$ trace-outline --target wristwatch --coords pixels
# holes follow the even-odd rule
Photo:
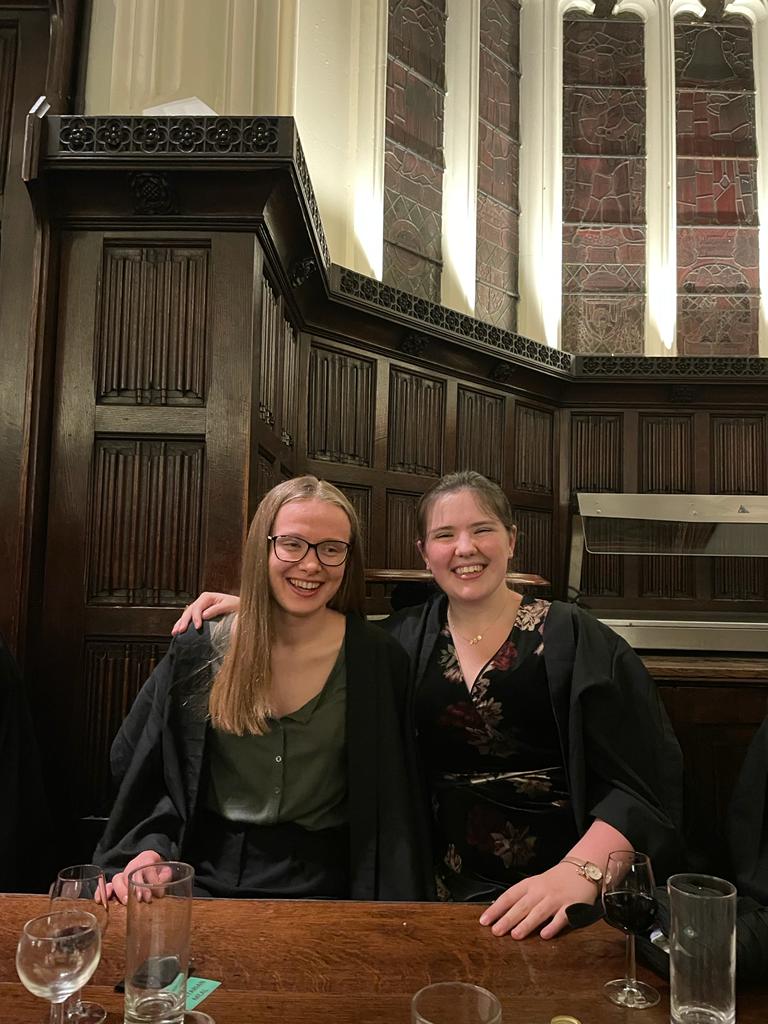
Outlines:
[[[603,871],[595,864],[587,860],[582,862],[574,858],[562,858],[561,863],[569,863],[576,866],[580,875],[595,884],[598,888],[601,886],[603,878]]]

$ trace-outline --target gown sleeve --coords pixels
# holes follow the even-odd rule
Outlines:
[[[600,624],[595,623],[601,636],[578,646],[574,676],[589,679],[580,694],[581,713],[583,724],[586,806],[589,817],[606,821],[628,838],[635,849],[649,854],[660,879],[684,866],[682,837],[682,791],[683,769],[682,754],[654,682],[640,659],[625,641]]]
[[[170,693],[173,679],[176,654],[173,645],[141,689],[113,743],[111,757],[112,780],[118,787],[116,799],[103,835],[94,853],[94,861],[102,866],[108,878],[121,870],[134,857],[144,850],[155,850],[165,859],[178,859],[183,812],[177,786],[168,784],[169,777],[179,779],[178,761],[169,734],[168,724]]]

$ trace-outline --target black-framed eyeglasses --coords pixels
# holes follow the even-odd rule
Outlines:
[[[274,552],[277,558],[286,562],[299,562],[304,558],[310,549],[314,550],[320,563],[327,566],[339,566],[346,561],[351,544],[345,542],[333,540],[326,540],[313,544],[300,537],[289,535],[270,535],[266,538],[272,543]]]

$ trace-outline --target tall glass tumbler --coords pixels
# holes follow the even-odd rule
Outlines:
[[[670,901],[670,988],[671,1018],[674,1024],[734,1024],[735,1013],[736,888],[729,882],[716,877],[696,874],[678,874],[670,877],[667,884]]]
[[[133,870],[128,877],[128,906],[126,939],[125,1024],[182,1024],[184,1018],[191,932],[192,895],[194,871],[190,865],[179,862],[161,862]]]

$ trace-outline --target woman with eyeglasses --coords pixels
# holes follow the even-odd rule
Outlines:
[[[112,769],[121,785],[107,828],[94,857],[111,874],[110,893],[126,903],[128,873],[135,868],[165,859],[184,859],[195,866],[197,891],[203,895],[258,898],[309,897],[400,900],[424,898],[431,886],[427,838],[414,759],[401,734],[409,660],[396,642],[362,618],[364,582],[357,515],[344,495],[331,485],[308,475],[279,484],[262,499],[251,524],[243,555],[240,603],[237,614],[204,623],[201,633],[191,627],[178,636],[138,696],[112,747]]]
[[[635,848],[651,855],[660,878],[681,867],[680,835],[682,767],[680,750],[653,683],[639,658],[617,634],[576,606],[517,594],[506,586],[507,566],[515,547],[516,529],[507,497],[497,484],[472,471],[444,476],[420,501],[417,512],[418,548],[439,589],[428,602],[397,612],[382,624],[410,656],[411,675],[407,714],[408,732],[415,736],[431,794],[433,853],[440,895],[448,899],[488,902],[479,920],[495,933],[521,939],[535,932],[549,940],[577,916],[583,921],[591,915],[581,905],[596,902],[609,851]],[[181,626],[237,604],[235,597],[204,593],[182,617]]]

